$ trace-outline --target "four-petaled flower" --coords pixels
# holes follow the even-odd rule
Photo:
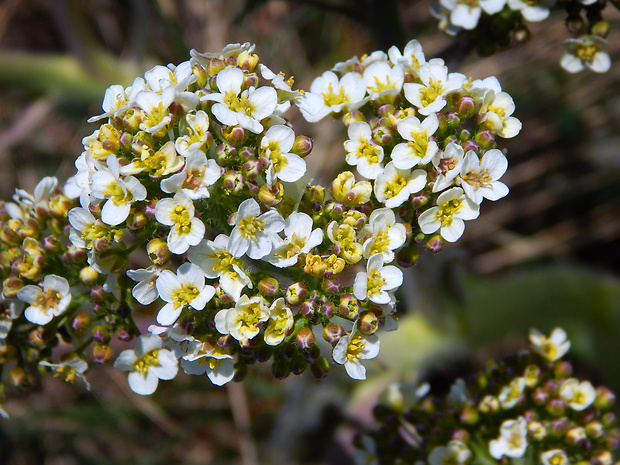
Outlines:
[[[17,298],[22,301],[31,304],[24,311],[24,315],[28,321],[40,325],[44,325],[48,323],[55,317],[60,315],[66,311],[71,301],[71,296],[69,282],[64,278],[53,274],[45,276],[40,286],[36,285],[27,285],[21,288],[17,293]]]
[[[332,356],[335,362],[339,364],[343,364],[348,375],[352,378],[358,380],[362,380],[366,378],[366,368],[361,364],[361,360],[370,359],[374,358],[378,355],[380,347],[380,342],[378,338],[375,334],[368,336],[361,334],[354,328],[351,333],[341,338],[334,348]]]
[[[262,214],[258,203],[251,198],[244,201],[240,204],[236,215],[234,221],[235,226],[230,235],[228,246],[228,251],[235,257],[240,257],[247,253],[248,257],[257,260],[262,258],[271,252],[273,245],[274,235],[284,229],[284,220],[280,214],[276,211],[268,211]]]
[[[477,218],[479,214],[479,206],[467,198],[461,188],[456,187],[442,193],[437,200],[437,206],[430,208],[419,216],[419,224],[422,231],[426,234],[431,234],[438,230],[443,238],[450,242],[454,242],[460,238],[464,230],[464,220],[471,220]]]

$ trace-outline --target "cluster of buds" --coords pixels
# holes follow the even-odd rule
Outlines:
[[[500,362],[493,362],[484,370],[465,380],[460,378],[455,381],[448,394],[440,397],[428,395],[429,387],[424,385],[407,398],[407,392],[399,386],[392,386],[386,393],[384,401],[376,406],[374,414],[381,427],[357,439],[359,464],[399,464],[412,463],[433,465],[491,463],[516,463],[552,465],[612,465],[614,461],[612,453],[620,444],[620,430],[615,425],[616,419],[612,409],[615,399],[614,394],[604,386],[594,387],[591,382],[574,378],[570,362],[561,359],[571,346],[563,330],[557,327],[548,337],[535,330],[530,331],[531,349],[513,355]]]
[[[528,39],[530,35],[527,23],[544,21],[548,18],[552,9],[556,6],[566,11],[566,28],[572,37],[564,42],[565,51],[560,60],[561,67],[573,74],[587,68],[598,73],[606,72],[611,66],[610,58],[606,51],[608,47],[606,39],[610,29],[609,23],[603,19],[602,12],[606,6],[608,0],[438,0],[431,6],[431,13],[440,20],[439,28],[448,35],[465,37],[475,45],[481,55],[489,55],[494,53],[497,47],[506,47],[515,42],[522,42]]]
[[[50,370],[70,381],[83,376],[89,359],[129,372],[129,386],[140,395],[154,393],[160,379],[173,379],[181,367],[186,374],[205,375],[218,386],[244,377],[248,365],[269,361],[277,379],[309,370],[317,379],[325,376],[333,359],[355,380],[367,376],[362,361],[376,356],[379,350],[378,328],[395,329],[395,293],[404,280],[400,267],[414,264],[419,243],[436,252],[445,240],[455,242],[463,233],[464,221],[477,218],[482,199],[498,200],[508,192],[499,180],[508,164],[496,138],[516,136],[522,125],[512,114],[515,106],[494,77],[475,81],[447,70],[441,59],[425,60],[420,44],[412,40],[402,53],[395,48],[342,63],[313,82],[310,92],[292,91],[292,81],[260,64],[251,44],[232,44],[216,55],[191,52],[192,59],[178,65],[156,66],[126,88],[115,84],[106,91],[102,114],[89,121],[106,121],[84,141],[84,151],[75,163],[78,172],[60,190],[54,177],[42,180],[33,196],[20,191],[1,211],[3,283],[0,342],[2,386],[27,387],[38,371]],[[350,138],[344,143],[345,159],[366,180],[358,180],[352,171],[339,173],[329,187],[302,183],[312,139],[296,134],[283,115],[294,102],[310,122],[331,114],[342,118]],[[157,314],[150,325],[133,318],[142,306]],[[117,353],[119,345],[133,341],[133,348]]]

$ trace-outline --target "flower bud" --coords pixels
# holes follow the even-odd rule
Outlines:
[[[467,140],[461,144],[462,147],[465,153],[469,152],[470,151],[474,151],[477,155],[480,149],[478,145],[475,141],[470,139],[471,140]]]
[[[425,245],[426,249],[431,252],[434,253],[439,253],[442,249],[444,244],[444,240],[441,236],[440,234],[435,234],[428,239]]]
[[[414,265],[418,262],[419,258],[419,252],[416,246],[406,246],[398,251],[396,256],[397,262],[400,267],[406,268],[410,267]]]
[[[256,87],[258,83],[258,76],[255,74],[249,74],[245,76],[242,86],[242,89],[248,89],[252,87]]]
[[[285,296],[287,303],[294,306],[299,304],[307,298],[308,294],[308,290],[305,284],[301,282],[297,282],[288,286],[285,292]]]
[[[209,77],[205,68],[201,64],[195,63],[192,67],[192,72],[196,77],[195,86],[198,88],[204,88],[207,83]]]
[[[73,330],[77,333],[82,333],[87,330],[90,325],[91,321],[90,315],[85,312],[80,312],[72,318],[71,326]]]
[[[304,359],[303,357],[296,357],[289,363],[291,373],[295,375],[299,375],[303,373],[307,367],[307,363]]]
[[[429,200],[429,195],[427,192],[421,191],[410,196],[409,200],[412,206],[417,209],[425,205]]]
[[[101,325],[96,325],[92,330],[92,332],[94,340],[100,343],[107,343],[110,339],[109,331],[108,330],[105,326]]]
[[[338,311],[341,316],[348,319],[353,320],[357,319],[360,309],[360,301],[352,294],[348,293],[342,295],[339,302]]]
[[[336,278],[330,279],[323,280],[321,284],[321,288],[325,294],[330,295],[336,295],[340,293],[341,287],[340,281]]]
[[[216,147],[215,151],[217,159],[218,165],[222,166],[226,166],[229,160],[236,156],[237,150],[233,145],[226,143],[228,144],[220,144]]]
[[[464,119],[468,119],[475,115],[478,110],[475,99],[472,96],[466,95],[461,97],[456,101],[455,108],[455,112],[459,118]]]
[[[592,24],[590,30],[592,35],[595,35],[604,38],[608,35],[610,30],[610,26],[608,22],[603,20],[599,20]]]
[[[303,356],[307,363],[313,363],[319,359],[321,352],[319,345],[315,343],[310,346],[311,347],[303,351]]]
[[[383,125],[376,125],[372,130],[372,139],[376,144],[381,145],[387,145],[391,144],[394,136],[393,131],[390,127]]]
[[[45,236],[42,241],[42,246],[45,251],[50,254],[59,254],[62,248],[62,244],[56,237],[52,236]]]
[[[548,392],[544,389],[540,387],[537,387],[532,393],[532,398],[535,404],[540,405],[542,405],[546,403],[549,397],[549,396]]]
[[[282,202],[284,195],[284,188],[281,182],[275,182],[270,190],[267,184],[263,184],[260,188],[258,194],[258,199],[264,204],[268,206],[273,206],[277,205]]]
[[[335,304],[328,300],[326,300],[320,303],[319,312],[325,317],[329,319],[330,319],[334,316],[335,310]]]
[[[571,376],[573,369],[571,363],[567,361],[560,360],[555,364],[554,369],[554,375],[558,378],[567,378]]]
[[[545,439],[547,432],[546,428],[542,422],[536,421],[529,421],[528,424],[528,435],[533,439],[537,441],[541,441]]]
[[[313,300],[306,300],[300,304],[300,313],[307,318],[310,318],[314,316],[316,311],[317,311],[318,307],[317,303]]]
[[[24,285],[22,281],[18,278],[14,277],[10,277],[5,279],[2,286],[2,294],[5,299],[11,298],[15,298],[18,292]]]
[[[374,334],[378,328],[378,316],[373,312],[369,311],[367,312],[363,312],[360,317],[357,321],[357,326],[359,331],[364,335],[368,336]]]
[[[154,238],[147,243],[146,248],[147,253],[149,258],[153,264],[158,265],[162,265],[166,263],[171,257],[171,253],[168,247],[165,239],[159,238]]]
[[[585,428],[577,426],[573,427],[569,428],[565,435],[564,439],[569,445],[578,446],[582,445],[587,439]]]
[[[500,410],[500,405],[499,401],[496,396],[489,395],[485,395],[481,400],[478,406],[478,410],[483,413],[492,413],[496,412]]]
[[[242,51],[237,58],[237,66],[248,71],[252,72],[256,67],[259,61],[258,55],[251,53],[247,51]]]
[[[325,197],[325,188],[322,186],[312,185],[308,185],[305,190],[303,198],[305,202],[312,203],[316,203],[322,205],[324,201]]]
[[[274,361],[272,364],[272,374],[275,378],[280,380],[285,379],[290,375],[291,371],[289,365],[287,361]]]
[[[273,355],[274,351],[272,347],[266,344],[262,344],[262,345],[258,347],[255,351],[255,357],[257,362],[262,363],[269,361]]]
[[[84,285],[91,286],[99,279],[99,275],[92,267],[88,266],[81,269],[79,274],[80,280]]]
[[[570,15],[566,18],[565,23],[566,27],[571,34],[576,35],[581,35],[585,32],[586,26],[584,19],[578,14]]]
[[[206,70],[209,75],[213,77],[215,76],[226,67],[226,65],[222,59],[218,58],[212,58],[207,65]]]
[[[549,413],[554,416],[559,416],[563,415],[566,409],[566,406],[564,402],[560,399],[551,399],[547,404],[546,408]]]
[[[565,417],[560,417],[562,418],[557,418],[552,421],[549,429],[549,433],[555,436],[564,436],[568,430],[569,424],[569,420]]]
[[[27,382],[27,376],[22,367],[16,366],[11,369],[8,374],[7,379],[8,383],[12,386],[16,388],[24,387]]]
[[[228,170],[223,176],[223,181],[222,185],[229,193],[234,194],[239,194],[243,192],[246,179],[242,174],[238,172],[233,170]]]
[[[475,134],[474,140],[482,150],[488,150],[496,147],[495,137],[491,131],[487,130],[483,130]]]
[[[603,386],[599,386],[596,390],[596,395],[594,405],[601,410],[604,411],[611,409],[615,403],[615,395],[612,391],[607,388]]]
[[[513,36],[516,42],[518,43],[522,43],[526,41],[530,38],[530,33],[529,29],[524,25],[522,25],[513,30]]]
[[[131,327],[123,324],[124,325],[119,325],[119,326],[116,332],[116,335],[118,339],[124,342],[128,342],[132,340],[134,336],[134,333]]]
[[[317,379],[322,379],[326,377],[329,370],[329,363],[325,357],[319,357],[315,362],[311,364],[311,372],[313,376]]]
[[[303,158],[307,156],[311,152],[313,148],[313,141],[310,137],[303,135],[298,135],[295,139],[291,152]]]
[[[337,344],[339,341],[345,334],[343,327],[335,323],[331,322],[324,327],[322,332],[323,338],[329,343],[333,345]]]
[[[344,115],[343,119],[343,123],[346,128],[348,128],[352,123],[357,122],[364,122],[367,120],[366,119],[362,112],[358,110],[352,110],[352,111]]]
[[[590,465],[611,465],[613,462],[613,457],[610,451],[606,450],[598,450],[592,454],[590,461]]]
[[[297,333],[295,341],[297,345],[300,349],[309,349],[315,342],[315,337],[313,333],[311,328],[306,327],[302,327]]]
[[[279,285],[278,280],[272,277],[268,277],[262,279],[258,284],[258,288],[260,293],[265,296],[275,296],[279,291]]]
[[[597,420],[588,422],[585,427],[585,431],[588,437],[592,439],[598,439],[602,437],[604,433],[604,428],[603,423]]]
[[[112,359],[113,355],[113,351],[109,346],[102,344],[95,344],[92,349],[92,355],[93,359],[96,363],[103,364],[108,362]]]
[[[252,180],[256,179],[262,172],[263,168],[259,161],[254,158],[249,159],[242,165],[241,170],[243,174],[247,179]]]

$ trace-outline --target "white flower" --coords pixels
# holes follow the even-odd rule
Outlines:
[[[176,275],[172,271],[166,270],[162,271],[156,281],[156,287],[159,295],[167,304],[159,310],[157,317],[157,322],[162,325],[167,326],[172,325],[180,315],[183,309],[191,307],[196,310],[202,310],[211,299],[215,293],[215,289],[211,286],[205,284],[205,277],[200,267],[191,263],[185,263],[178,267]]]
[[[364,257],[368,259],[372,255],[379,253],[383,256],[385,264],[391,262],[394,258],[394,250],[400,247],[405,243],[407,234],[406,229],[404,225],[396,222],[395,215],[391,209],[387,208],[381,208],[373,211],[370,216],[368,222],[360,232],[360,236],[364,237],[363,246],[363,251]]]
[[[479,214],[479,206],[467,198],[461,188],[455,187],[441,194],[437,200],[437,206],[430,208],[421,214],[418,221],[421,230],[426,234],[431,234],[438,230],[443,238],[450,242],[454,242],[460,238],[464,230],[464,220],[471,220],[477,218]]]
[[[85,379],[84,372],[87,370],[88,366],[87,362],[75,356],[56,364],[44,361],[39,362],[39,365],[51,368],[55,375],[56,376],[61,376],[68,382],[73,383],[77,377],[85,383],[87,390],[91,389],[89,382]]]
[[[536,329],[530,329],[529,338],[536,352],[548,360],[552,362],[557,360],[567,353],[570,348],[570,341],[567,340],[566,332],[560,328],[555,328],[548,338]]]
[[[207,240],[203,240],[197,245],[189,249],[188,256],[189,260],[200,267],[208,279],[219,279],[219,283],[222,290],[236,301],[238,301],[242,291],[245,286],[253,287],[251,281],[244,271],[245,268],[243,260],[232,256],[228,250],[229,237],[225,235],[221,234],[216,237],[214,241]]]
[[[169,107],[177,96],[174,87],[167,87],[160,93],[148,90],[144,90],[136,94],[135,101],[136,105],[142,109],[144,113],[143,121],[139,125],[140,129],[151,134],[168,131],[167,130],[172,121],[172,117],[169,112]]]
[[[283,341],[285,337],[291,334],[295,322],[293,316],[291,309],[285,304],[284,298],[280,297],[274,301],[269,309],[269,322],[264,334],[264,339],[266,344],[273,346],[279,345]]]
[[[183,356],[180,362],[181,366],[186,374],[193,375],[200,375],[206,373],[211,382],[217,386],[221,386],[232,380],[234,376],[233,356],[225,352],[219,346],[211,347],[206,344],[201,344],[198,350],[193,351]]]
[[[50,197],[53,195],[58,185],[58,181],[56,177],[44,177],[36,186],[32,195],[21,189],[16,189],[13,198],[17,203],[29,210],[34,211],[38,208],[48,209]]]
[[[462,27],[468,30],[474,29],[477,25],[482,12],[492,15],[502,10],[507,0],[440,0],[441,5],[450,11],[450,21],[453,25]]]
[[[372,141],[372,132],[370,126],[365,122],[359,121],[351,124],[348,129],[349,140],[344,142],[344,147],[347,152],[346,161],[349,165],[356,166],[359,173],[363,176],[369,179],[375,179],[383,170],[382,162],[384,158],[384,153],[383,148]]]
[[[378,253],[369,258],[366,272],[358,272],[355,278],[353,288],[353,292],[356,298],[363,301],[367,298],[372,302],[378,304],[386,304],[390,302],[391,296],[388,291],[392,291],[398,288],[403,282],[403,275],[401,270],[394,266],[384,266],[384,259],[382,254]]]
[[[55,317],[60,315],[65,312],[71,301],[70,287],[68,281],[64,278],[53,274],[46,276],[40,286],[34,285],[27,285],[21,288],[17,293],[18,299],[31,305],[25,309],[24,315],[28,321],[40,325],[44,325],[48,323]]]
[[[0,302],[0,349],[4,347],[6,338],[12,326],[13,320],[17,319],[22,313],[24,307],[23,302],[16,299],[7,299]]]
[[[138,283],[132,290],[132,295],[137,301],[143,305],[147,305],[155,301],[159,296],[155,283],[162,270],[156,266],[152,266],[146,269],[127,270],[126,275]]]
[[[561,384],[558,391],[561,399],[568,404],[568,406],[577,411],[581,411],[590,406],[594,402],[596,395],[596,391],[590,382],[586,380],[581,382],[574,378],[569,378]]]
[[[290,128],[283,125],[276,125],[269,128],[261,140],[260,145],[260,155],[271,161],[268,168],[266,181],[270,189],[276,178],[286,182],[294,182],[300,179],[306,173],[306,163],[302,158],[295,154],[290,152],[293,146],[295,139],[295,132]]]
[[[250,258],[257,260],[262,258],[271,252],[273,245],[273,236],[284,228],[284,220],[278,212],[274,211],[269,211],[261,215],[259,205],[254,199],[250,198],[241,203],[234,220],[235,226],[230,235],[228,246],[228,251],[235,257],[240,257],[247,253]]]
[[[186,153],[185,165],[182,171],[162,180],[160,184],[162,191],[168,193],[182,192],[190,199],[194,200],[211,197],[208,188],[218,180],[221,175],[221,169],[215,160],[207,158],[203,151],[193,149]]]
[[[310,122],[316,122],[331,113],[338,113],[342,111],[349,111],[358,108],[365,102],[364,97],[366,93],[366,89],[363,79],[359,74],[351,72],[346,74],[339,80],[336,74],[331,71],[325,71],[322,76],[316,78],[311,85],[310,92],[307,92],[299,97],[296,102],[305,119]]]
[[[123,235],[122,231],[114,229],[97,219],[85,208],[77,207],[70,210],[68,216],[69,222],[72,227],[69,233],[69,238],[75,247],[81,248],[101,250],[113,242],[119,242]]]
[[[566,51],[562,57],[560,63],[563,68],[572,74],[580,71],[587,67],[594,72],[601,73],[608,71],[611,66],[611,61],[607,52],[608,44],[606,40],[598,36],[592,35],[587,35],[580,38],[565,40],[564,44]]]
[[[489,451],[492,457],[499,460],[504,456],[512,458],[518,458],[524,455],[528,445],[527,438],[527,422],[523,417],[519,417],[515,420],[508,420],[503,422],[500,428],[500,435],[497,439],[489,441]]]
[[[520,131],[522,126],[520,121],[516,118],[511,116],[515,110],[515,106],[512,97],[505,92],[501,92],[501,87],[496,78],[492,77],[482,81],[487,88],[481,105],[479,117],[479,123],[494,133],[504,138],[511,138],[517,135]]]
[[[497,180],[506,172],[508,164],[507,160],[503,153],[497,149],[492,149],[484,153],[481,160],[475,152],[469,151],[466,155],[457,181],[462,188],[469,199],[478,204],[480,204],[484,198],[494,201],[500,199],[508,194],[508,187]]]
[[[215,101],[211,109],[213,114],[220,123],[230,126],[238,125],[256,134],[263,132],[263,125],[259,122],[273,114],[278,103],[276,90],[272,87],[264,86],[257,89],[253,87],[242,91],[242,87],[245,76],[243,71],[238,68],[227,68],[217,73],[216,84],[220,92],[209,94],[201,98],[201,101]]]
[[[422,83],[407,83],[403,86],[406,99],[418,109],[419,113],[426,116],[439,111],[446,105],[445,97],[448,93],[461,87],[466,78],[464,75],[457,73],[448,73],[447,67],[439,62],[433,61],[420,66],[419,73],[419,77]]]
[[[424,53],[421,45],[417,40],[413,39],[408,42],[405,47],[402,54],[397,47],[393,46],[388,50],[388,54],[390,61],[394,64],[399,64],[409,71],[413,71],[416,75],[421,65],[426,62]]]
[[[206,112],[201,110],[188,113],[179,123],[179,131],[182,135],[174,141],[175,148],[180,155],[187,157],[192,152],[196,150],[205,151],[206,145],[209,139],[209,118]]]
[[[524,19],[531,22],[539,22],[544,20],[548,17],[550,12],[549,10],[556,2],[556,0],[537,0],[533,2],[532,1],[516,0],[508,0],[508,6],[513,10],[520,11]]]
[[[526,386],[526,382],[525,378],[521,377],[517,377],[512,380],[508,385],[503,386],[498,395],[498,399],[502,408],[509,409],[515,406],[520,400]]]
[[[141,201],[145,199],[147,194],[146,188],[133,176],[128,176],[121,179],[120,174],[120,167],[118,161],[115,156],[111,154],[106,158],[107,169],[103,169],[94,173],[91,178],[91,187],[92,195],[101,199],[107,199],[104,204],[101,210],[101,219],[104,223],[115,226],[125,221],[131,210],[132,203],[136,201]]]
[[[158,65],[145,73],[144,77],[151,90],[159,92],[168,87],[172,86],[179,92],[186,90],[189,85],[196,81],[196,75],[194,75],[190,61],[186,61],[177,65],[169,64],[165,66]]]
[[[366,368],[361,364],[361,360],[370,359],[374,358],[378,355],[380,347],[380,342],[376,334],[369,336],[362,335],[354,329],[351,333],[341,338],[334,348],[332,356],[335,362],[339,364],[344,364],[347,374],[352,378],[358,380],[366,379]]]
[[[378,176],[374,185],[374,191],[376,198],[388,208],[394,208],[403,204],[411,194],[421,191],[426,185],[426,172],[421,169],[412,171],[397,168],[392,161],[386,165],[383,173]]]
[[[320,228],[312,229],[313,223],[312,218],[306,214],[298,212],[294,212],[289,215],[285,221],[284,231],[286,239],[275,238],[273,250],[263,259],[280,268],[289,267],[296,264],[300,254],[305,254],[323,242],[323,230]]]
[[[543,465],[569,465],[570,462],[565,451],[561,449],[553,449],[540,453],[540,459]]]
[[[404,169],[408,169],[418,164],[424,165],[433,159],[438,150],[437,143],[430,138],[437,130],[439,126],[439,122],[436,114],[430,114],[421,123],[416,116],[409,116],[398,122],[397,129],[399,133],[407,142],[397,144],[392,151],[391,156],[394,164],[397,168]]]
[[[172,352],[162,348],[162,340],[159,336],[151,334],[143,335],[136,339],[135,345],[133,350],[124,350],[115,361],[114,366],[117,370],[129,372],[128,379],[130,388],[136,393],[142,395],[150,395],[156,390],[159,379],[166,380],[172,379],[176,376],[178,369],[178,363],[176,358]]]
[[[270,315],[270,311],[263,297],[259,295],[250,298],[246,295],[242,295],[233,308],[221,310],[215,315],[215,323],[217,331],[223,334],[229,334],[234,338],[238,340],[254,338],[259,332],[261,324],[269,319]]]
[[[363,75],[363,79],[371,100],[375,100],[383,102],[382,97],[387,96],[392,97],[391,101],[393,102],[393,97],[400,94],[404,81],[404,71],[400,64],[396,64],[392,67],[386,61],[379,61],[371,64],[366,68]],[[389,99],[384,103],[389,103]]]
[[[173,254],[180,254],[185,253],[190,246],[196,245],[204,238],[205,227],[201,220],[195,217],[195,209],[191,199],[182,193],[176,193],[174,198],[164,198],[157,203],[155,209],[155,218],[162,224],[171,227],[167,240],[168,247]]]
[[[109,116],[115,115],[130,107],[133,102],[137,93],[146,89],[146,83],[142,77],[138,77],[134,79],[132,86],[124,88],[120,85],[113,85],[106,89],[102,105],[104,113],[98,116],[92,117],[87,120],[90,123],[98,121]]]
[[[439,446],[434,448],[429,455],[428,460],[429,465],[456,465],[454,464],[462,465],[468,463],[472,456],[471,450],[463,443],[457,440],[448,441],[448,446]]]

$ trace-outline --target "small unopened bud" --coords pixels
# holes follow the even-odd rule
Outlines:
[[[337,344],[340,340],[345,334],[343,327],[335,323],[329,322],[324,328],[322,332],[323,338],[329,343],[333,345]]]
[[[567,361],[558,361],[555,365],[554,369],[554,373],[557,378],[567,378],[571,376],[573,369],[571,363]]]
[[[85,312],[80,312],[72,318],[71,326],[73,330],[77,333],[81,333],[88,329],[90,325],[91,321],[90,315]]]
[[[292,153],[296,154],[301,157],[305,157],[312,151],[313,147],[313,142],[311,138],[304,135],[300,135],[295,138],[293,146],[291,150]]]
[[[218,58],[214,58],[210,60],[210,61],[207,65],[206,71],[210,76],[214,76],[216,75],[226,67],[226,65],[223,60],[222,60]]]
[[[374,334],[378,328],[378,319],[377,315],[373,312],[363,312],[357,322],[357,326],[360,332],[361,333],[368,336]]]
[[[300,349],[309,349],[315,342],[315,337],[311,329],[307,327],[302,327],[298,332],[296,336],[295,342]]]
[[[591,465],[611,465],[613,462],[613,457],[610,451],[606,450],[598,450],[591,455],[590,462]]]
[[[124,342],[128,342],[132,340],[134,336],[134,334],[132,328],[127,325],[120,325],[116,331],[116,335],[118,339]]]
[[[528,435],[533,439],[538,441],[542,441],[546,437],[547,433],[546,426],[545,428],[544,424],[538,421],[529,421],[528,424]]]
[[[263,184],[260,188],[258,194],[258,199],[264,204],[268,206],[273,206],[277,205],[282,202],[284,195],[284,190],[283,185],[279,182],[275,182],[270,190],[267,184]]]
[[[95,283],[99,279],[99,275],[92,267],[88,266],[81,269],[79,274],[80,278],[80,281],[84,284],[89,286]]]
[[[27,377],[25,371],[21,367],[17,366],[9,371],[7,378],[8,383],[12,386],[16,388],[22,387],[26,385]]]
[[[343,123],[346,128],[347,128],[354,122],[363,121],[365,123],[366,119],[364,115],[361,111],[357,110],[352,110],[352,111],[344,115],[343,119]]]
[[[320,304],[319,308],[319,312],[325,317],[330,319],[334,316],[335,312],[335,304],[328,300],[326,300]]]
[[[265,296],[275,296],[279,291],[279,285],[278,280],[272,277],[268,277],[261,280],[258,284],[258,288],[260,293]]]
[[[549,433],[555,436],[564,436],[568,430],[569,426],[569,420],[565,417],[560,417],[562,418],[557,418],[552,421],[549,428]]]
[[[530,33],[529,28],[525,27],[526,26],[522,26],[517,28],[513,31],[513,36],[516,42],[518,43],[522,43],[526,41],[530,38]]]
[[[419,208],[425,205],[429,200],[429,194],[423,191],[420,192],[415,194],[410,195],[410,201],[411,205],[415,208]]]
[[[568,444],[576,446],[582,445],[587,439],[585,428],[577,426],[573,427],[569,428],[565,435],[565,440]]]
[[[478,145],[475,141],[470,139],[471,140],[467,140],[461,144],[462,147],[465,153],[469,152],[470,151],[475,151],[473,152],[478,153],[480,149]]]
[[[207,72],[203,66],[197,63],[193,65],[192,69],[193,73],[196,77],[197,78],[195,84],[198,88],[203,88],[206,84],[208,79],[208,75]]]
[[[92,330],[93,337],[95,341],[102,343],[105,343],[109,341],[110,337],[109,332],[106,327],[101,325],[96,325]]]
[[[304,201],[311,203],[316,203],[322,205],[324,201],[325,197],[325,188],[322,186],[310,185],[306,187],[304,194]]]
[[[263,168],[260,162],[256,158],[251,158],[244,163],[241,168],[243,174],[247,179],[252,180],[256,179],[262,172]]]
[[[598,439],[603,436],[604,432],[604,427],[601,421],[595,420],[588,423],[585,427],[585,431],[588,437],[592,439]]]
[[[360,301],[352,294],[348,293],[342,295],[339,302],[338,311],[340,316],[353,320],[357,319],[359,314],[360,306]]]
[[[438,253],[442,250],[444,243],[444,239],[439,234],[435,234],[428,239],[425,245],[426,249],[434,253]]]
[[[485,395],[481,400],[478,406],[479,411],[483,413],[492,413],[496,412],[500,409],[500,405],[499,401],[496,396],[489,395]]]
[[[492,132],[487,130],[482,130],[475,134],[474,139],[480,148],[484,150],[488,150],[494,148],[496,145],[494,136]]]
[[[419,259],[419,252],[416,246],[406,246],[398,251],[396,257],[398,265],[404,268],[410,267],[416,264]]]
[[[314,377],[318,379],[321,379],[326,377],[329,370],[329,363],[325,357],[319,357],[315,362],[311,364],[311,372]]]
[[[233,170],[228,170],[223,176],[223,181],[222,185],[225,190],[232,194],[239,194],[243,192],[246,179],[242,174],[238,172]]]
[[[242,89],[248,89],[252,87],[256,87],[258,83],[258,76],[255,74],[250,74],[245,76],[242,86]]]
[[[10,277],[5,279],[2,286],[2,294],[4,298],[15,298],[19,290],[24,286],[23,282],[19,279],[15,277]]]
[[[570,15],[566,18],[565,23],[566,27],[571,34],[576,35],[582,35],[585,31],[586,25],[584,20],[578,13],[574,15]]]
[[[566,406],[564,402],[560,399],[551,399],[547,404],[547,410],[551,415],[555,416],[559,416],[563,415],[566,409]]]
[[[459,118],[464,119],[468,119],[475,115],[477,111],[476,101],[472,96],[466,95],[459,98],[455,105],[455,111]]]
[[[336,295],[340,293],[341,287],[340,281],[335,278],[333,279],[329,279],[323,280],[321,284],[321,288],[325,294],[330,295]]]
[[[549,397],[549,396],[548,392],[544,389],[539,387],[534,390],[532,394],[532,398],[534,402],[538,405],[542,405],[546,403]]]
[[[113,353],[112,349],[108,346],[103,344],[97,344],[93,346],[92,351],[93,360],[97,363],[102,364],[109,362],[113,358]]]
[[[609,34],[610,28],[610,24],[606,21],[602,20],[598,20],[600,21],[597,21],[592,25],[590,30],[592,35],[595,35],[604,38]]]
[[[596,390],[596,395],[594,405],[601,410],[604,411],[611,409],[615,403],[616,398],[613,392],[607,388],[603,386],[599,386]]]
[[[285,379],[290,375],[291,371],[288,362],[284,360],[280,361],[274,361],[272,364],[272,375],[277,379]]]
[[[308,318],[310,318],[315,315],[316,310],[317,311],[318,307],[317,303],[313,300],[306,300],[300,304],[300,313],[304,316]]]
[[[291,305],[298,305],[307,298],[308,294],[308,290],[305,284],[301,282],[297,282],[288,286],[285,293],[286,301]]]
[[[290,370],[294,375],[300,375],[305,371],[307,367],[307,363],[303,357],[298,356],[291,360],[289,364]]]
[[[266,344],[263,344],[255,350],[255,357],[257,362],[262,363],[266,362],[272,358],[273,354],[273,347],[270,346]]]
[[[171,253],[168,247],[165,239],[159,238],[154,238],[147,243],[146,248],[147,253],[149,258],[153,264],[158,265],[162,265],[166,263],[171,257]]]

